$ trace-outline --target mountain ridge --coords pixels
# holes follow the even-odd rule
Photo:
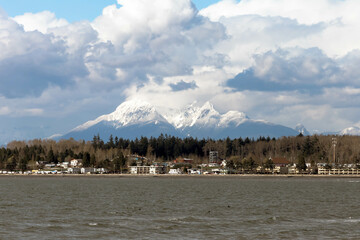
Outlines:
[[[88,121],[76,127],[66,134],[61,136],[56,137],[56,139],[69,138],[91,140],[93,136],[98,134],[102,137],[108,137],[111,135],[133,139],[142,136],[151,137],[156,137],[162,134],[167,134],[180,137],[190,136],[200,138],[214,138],[219,139],[229,137],[233,138],[242,137],[247,137],[256,138],[262,136],[278,137],[285,136],[296,136],[299,132],[294,129],[262,120],[258,120],[250,119],[245,113],[233,110],[220,114],[209,101],[200,106],[195,102],[171,115],[161,115],[154,106],[147,102],[138,100],[132,100],[121,103],[113,113],[100,116],[93,120]]]

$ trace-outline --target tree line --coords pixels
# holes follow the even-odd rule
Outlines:
[[[283,137],[278,139],[267,137],[260,137],[256,139],[245,138],[225,139],[199,139],[190,137],[182,138],[166,135],[151,138],[143,137],[132,140],[110,136],[106,142],[98,135],[93,137],[93,141],[77,141],[73,139],[55,141],[46,139],[36,139],[28,141],[12,141],[5,147],[0,148],[0,169],[19,170],[38,169],[40,164],[51,163],[59,163],[75,159],[82,159],[84,167],[103,167],[115,172],[120,170],[130,164],[131,158],[128,156],[135,155],[143,156],[154,161],[160,162],[171,161],[180,157],[192,158],[195,164],[208,162],[209,151],[218,151],[220,158],[230,160],[235,164],[243,164],[250,167],[267,164],[269,157],[283,157],[293,163],[333,163],[333,151],[332,138],[337,137],[336,156],[336,164],[356,163],[360,163],[360,136],[327,136],[321,135],[305,136],[299,135],[294,137]]]

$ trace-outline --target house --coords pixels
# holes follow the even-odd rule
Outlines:
[[[70,163],[68,162],[62,162],[61,164],[60,162],[60,167],[64,168],[68,168]]]
[[[176,175],[182,174],[182,172],[180,168],[176,168],[178,169],[170,169],[169,174]]]
[[[273,173],[286,174],[288,174],[288,168],[291,163],[286,158],[280,157],[276,157],[274,158],[270,158],[272,161],[274,166],[273,171]]]
[[[80,174],[81,173],[81,169],[79,168],[68,168],[67,171],[69,174]]]
[[[92,167],[84,168],[84,167],[80,169],[81,174],[93,174],[97,172],[97,169],[95,168],[90,168]]]
[[[49,164],[45,164],[45,168],[47,168],[47,169],[56,167],[56,164],[54,163],[47,163]]]
[[[150,174],[150,166],[130,166],[130,173],[133,174]]]
[[[165,167],[161,165],[151,165],[149,171],[150,174],[164,174],[165,172]]]
[[[358,168],[333,168],[319,167],[318,170],[318,174],[323,175],[359,175],[360,173],[360,169]]]
[[[215,162],[212,162],[207,165],[209,167],[220,167],[220,164]]]
[[[108,169],[104,168],[98,168],[97,167],[96,172],[100,174],[104,174],[109,172]]]
[[[155,163],[150,166],[130,166],[130,173],[133,174],[164,174],[165,172],[165,167],[166,166]]]
[[[73,167],[78,167],[82,165],[82,159],[72,159],[70,162],[70,166]]]
[[[218,155],[218,151],[210,151],[209,154],[209,163],[218,163],[219,159]]]
[[[188,174],[201,174],[201,170],[199,169],[188,169],[187,172],[188,170]]]
[[[178,158],[174,160],[174,163],[179,163],[188,164],[192,164],[193,163],[193,159],[187,158]]]

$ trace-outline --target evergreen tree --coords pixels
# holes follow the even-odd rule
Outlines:
[[[306,167],[306,162],[303,154],[300,154],[299,158],[298,156],[298,162],[297,167],[301,172],[306,170],[307,166]]]
[[[46,157],[46,161],[50,163],[54,163],[55,161],[55,156],[53,151],[51,147]]]
[[[90,167],[90,157],[91,159],[90,154],[89,152],[85,152],[83,155],[82,162],[83,167]]]

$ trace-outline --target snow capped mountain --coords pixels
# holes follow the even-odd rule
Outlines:
[[[346,128],[339,132],[339,135],[360,135],[360,128],[355,126],[347,128]]]
[[[230,111],[222,115],[218,124],[219,127],[227,127],[231,124],[233,124],[236,126],[238,126],[248,120],[249,120],[245,113],[236,111]]]
[[[88,128],[101,122],[108,122],[114,126],[112,127],[118,128],[122,127],[141,123],[152,122],[156,124],[160,122],[167,122],[156,110],[152,105],[146,102],[137,100],[132,100],[123,103],[117,107],[115,111],[107,115],[101,116],[94,120],[89,121],[75,128],[73,131],[79,131],[84,130]]]
[[[279,125],[274,124],[261,120],[253,120],[248,118],[245,113],[237,111],[230,111],[224,114],[220,114],[213,106],[210,102],[206,102],[202,107],[196,106],[196,102],[195,102],[173,116],[167,116],[167,120],[175,126],[183,135],[204,138],[210,137],[211,138],[224,138],[229,137],[233,138],[244,137],[252,137],[256,138],[262,136],[280,137],[281,136],[293,136],[298,134],[295,130]]]
[[[304,127],[305,126],[301,124],[297,124],[295,128],[295,130],[299,133],[303,134],[305,136],[311,135],[309,131]]]
[[[180,137],[189,136],[201,138],[224,138],[229,137],[233,138],[244,137],[252,137],[256,138],[262,136],[278,137],[285,136],[295,136],[299,133],[293,129],[283,126],[274,124],[261,120],[253,120],[248,118],[245,113],[237,111],[230,111],[224,114],[219,113],[210,102],[206,102],[203,106],[197,106],[196,102],[190,105],[173,115],[169,115],[165,117],[158,112],[155,107],[146,102],[137,100],[131,100],[123,103],[117,107],[115,111],[109,114],[100,116],[94,120],[89,121],[75,128],[63,136],[55,138],[69,138],[91,140],[93,136],[99,134],[101,138],[106,139],[111,135],[126,138],[132,139],[143,136],[150,137],[157,137],[161,134],[166,134]]]
[[[134,100],[125,102],[118,106],[114,112],[99,117],[94,120],[89,121],[77,127],[63,136],[54,139],[69,138],[91,140],[93,136],[99,134],[103,139],[107,139],[111,135],[131,139],[143,136],[149,137],[154,136],[158,137],[161,133],[177,136],[179,135],[175,128],[160,114],[157,111],[154,106],[146,102],[137,100]]]
[[[222,115],[214,109],[213,105],[209,102],[206,102],[203,106],[199,107],[195,106],[196,102],[186,107],[180,111],[174,116],[167,116],[167,120],[174,125],[177,129],[183,129],[195,126],[200,127],[227,127],[231,123],[237,126],[249,118],[244,113],[236,111],[230,111]]]
[[[181,129],[188,127],[192,127],[196,124],[198,127],[205,126],[211,126],[215,125],[220,121],[221,115],[215,110],[213,106],[210,102],[206,102],[202,107],[195,106],[196,102],[186,107],[180,111],[174,116],[168,116],[168,121],[173,124],[176,128]]]

